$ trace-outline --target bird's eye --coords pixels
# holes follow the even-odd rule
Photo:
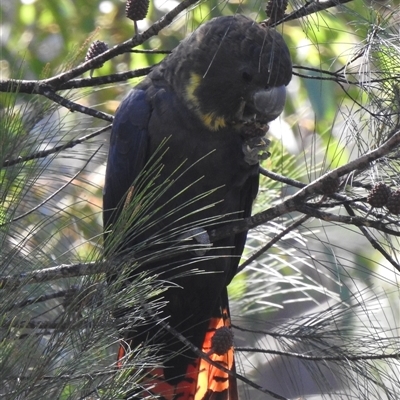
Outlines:
[[[246,82],[248,83],[252,81],[253,78],[251,74],[245,71],[242,74],[242,79]]]

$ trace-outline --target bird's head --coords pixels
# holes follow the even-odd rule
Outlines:
[[[286,85],[290,82],[292,74],[292,66],[289,51],[281,35],[271,28],[263,27],[247,17],[238,15],[230,17],[218,17],[203,25],[177,47],[165,63],[170,65],[164,70],[170,72],[167,78],[176,91],[209,129],[216,130],[232,124],[239,124],[251,120],[266,123],[278,117],[283,110],[286,97]]]

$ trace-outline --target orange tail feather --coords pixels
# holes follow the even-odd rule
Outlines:
[[[227,373],[212,365],[206,360],[198,358],[188,365],[185,377],[176,385],[172,385],[165,380],[163,368],[150,369],[146,371],[146,377],[143,386],[143,397],[149,396],[149,392],[163,400],[238,400],[236,380]],[[224,355],[218,355],[212,352],[211,340],[216,330],[224,326],[231,328],[230,320],[228,316],[228,310],[223,310],[221,317],[216,317],[210,319],[209,326],[204,339],[201,351],[208,354],[211,360],[219,364],[229,370],[235,373],[234,352],[232,346]],[[117,367],[121,368],[123,364],[123,359],[127,352],[125,346],[121,343],[118,353]]]

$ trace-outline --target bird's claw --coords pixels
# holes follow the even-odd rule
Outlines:
[[[244,161],[250,165],[254,165],[268,158],[270,154],[267,150],[270,144],[270,140],[265,137],[252,137],[247,139],[244,143],[242,147],[244,155]]]

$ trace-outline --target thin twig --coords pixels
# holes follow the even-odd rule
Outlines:
[[[381,253],[384,258],[399,271],[400,271],[400,266],[390,255],[378,242],[377,240],[372,237],[372,236],[364,226],[358,226],[359,229],[372,246],[374,248]],[[348,213],[352,218],[356,215],[352,209],[349,205],[344,205],[345,208]]]
[[[296,20],[313,14],[322,11],[348,3],[354,0],[329,0],[325,1],[317,0],[315,1],[313,0],[308,2],[300,8],[286,15],[282,19],[271,24],[271,26],[276,26],[285,22],[291,21],[292,20]],[[266,24],[267,20],[261,22]]]
[[[50,155],[57,153],[66,149],[72,148],[93,138],[105,132],[111,128],[111,125],[108,125],[90,134],[84,136],[77,139],[73,139],[66,143],[46,150],[42,150],[32,154],[23,157],[19,157],[15,159],[7,160],[3,161],[2,167],[8,167],[36,159],[44,158]]]
[[[130,50],[131,53],[148,54],[163,54],[168,55],[166,54],[171,54],[172,51],[170,50],[166,50],[148,49],[134,49]]]
[[[235,347],[235,351],[240,352],[245,352],[260,353],[274,355],[297,358],[302,360],[313,361],[354,361],[373,360],[396,359],[400,359],[400,353],[388,354],[370,354],[354,355],[332,356],[316,356],[305,354],[295,353],[291,352],[257,348],[247,347]]]
[[[385,223],[379,221],[367,219],[363,217],[355,216],[338,215],[322,211],[310,206],[306,205],[298,205],[295,210],[310,216],[329,222],[335,222],[348,225],[353,225],[359,227],[365,227],[374,228],[382,232],[395,236],[400,236],[400,232],[387,228]]]
[[[73,287],[71,288],[57,291],[53,293],[41,295],[36,297],[31,297],[27,299],[13,304],[5,308],[2,308],[2,312],[10,311],[10,310],[18,308],[22,308],[34,304],[36,304],[59,298],[61,298],[77,293],[77,287]]]
[[[104,262],[89,262],[87,263],[67,264],[63,264],[53,267],[41,269],[19,274],[0,277],[0,289],[6,288],[16,288],[27,284],[38,283],[65,278],[104,273],[109,271],[110,263]]]
[[[290,232],[295,229],[299,226],[307,221],[311,216],[305,215],[286,228],[278,234],[271,240],[267,244],[263,246],[254,253],[244,262],[237,268],[237,273],[241,272],[245,267],[249,265],[267,251],[275,244]]]
[[[63,97],[55,93],[51,90],[49,88],[41,90],[40,94],[48,98],[54,102],[68,109],[73,112],[77,111],[83,114],[89,115],[99,119],[104,120],[108,122],[113,122],[113,116],[86,106],[81,105]]]
[[[39,329],[52,330],[56,329],[60,332],[72,329],[70,321],[58,322],[60,321],[45,321],[36,319],[26,320],[10,319],[3,318],[0,323],[0,327],[6,329],[12,328],[27,329]]]
[[[231,324],[233,329],[238,330],[244,332],[249,332],[253,334],[265,335],[270,336],[274,338],[278,338],[293,339],[297,340],[302,339],[307,339],[314,338],[315,336],[314,332],[309,333],[311,334],[305,335],[298,332],[297,331],[292,334],[278,332],[272,331],[261,330],[245,328],[242,327],[234,324]]]
[[[111,84],[120,82],[124,82],[130,79],[136,78],[148,75],[154,67],[153,66],[143,68],[134,70],[97,77],[89,78],[81,78],[73,79],[61,85],[57,90],[63,90],[76,88],[93,87],[98,87],[102,85]]]
[[[273,180],[277,182],[280,182],[285,184],[291,186],[299,188],[303,188],[307,185],[306,184],[296,180],[276,173],[266,169],[260,166],[259,169],[260,174]]]

